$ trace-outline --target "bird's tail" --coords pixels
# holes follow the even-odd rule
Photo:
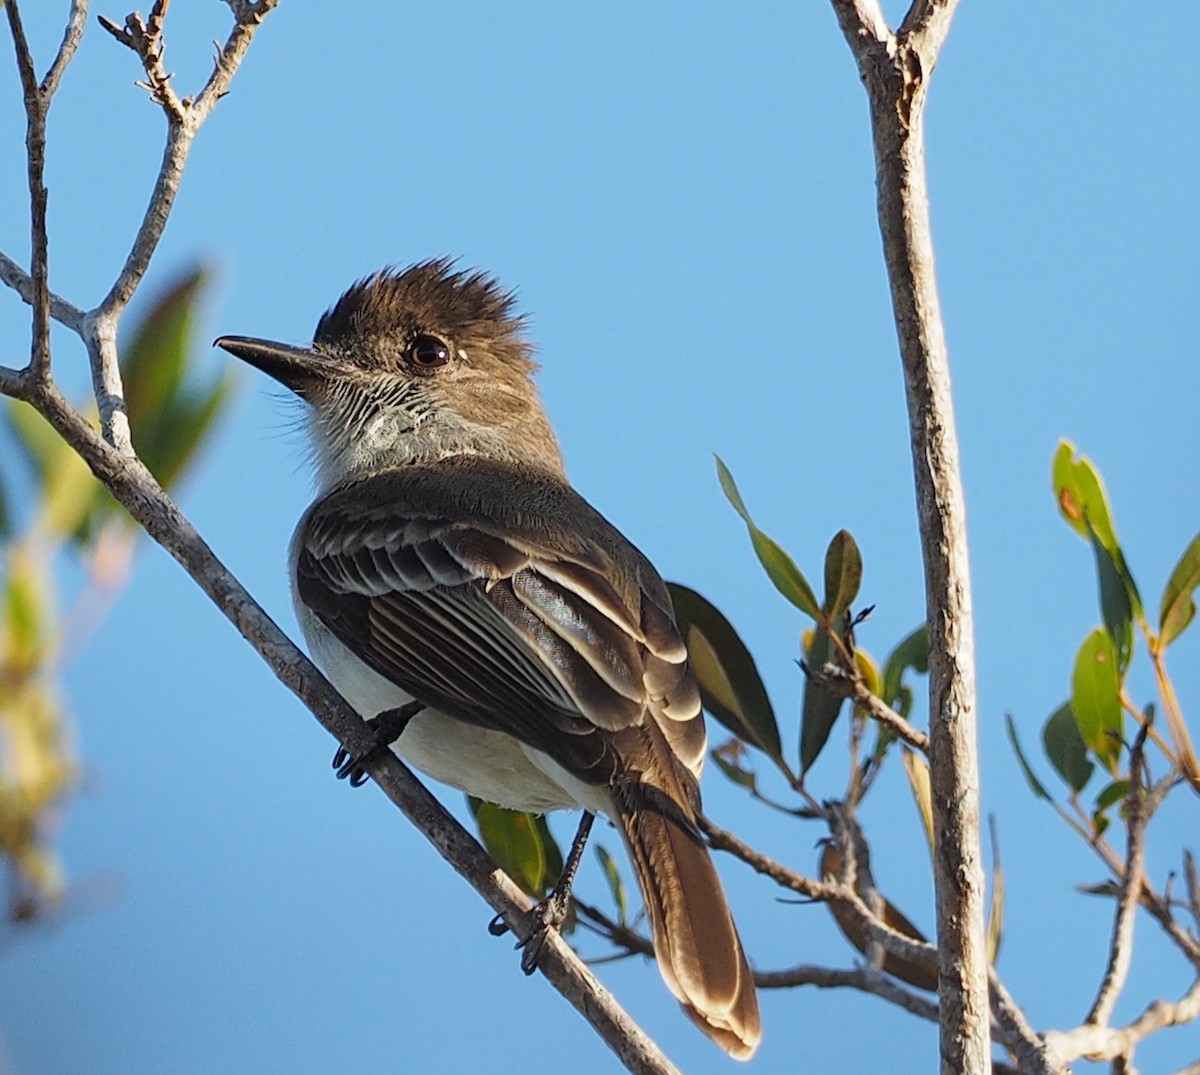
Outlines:
[[[617,811],[636,871],[652,927],[657,964],[668,987],[698,1027],[731,1056],[742,1061],[751,1058],[761,1037],[760,1015],[752,976],[714,865],[698,833],[650,806],[635,808],[618,806]]]

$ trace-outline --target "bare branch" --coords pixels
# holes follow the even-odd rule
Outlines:
[[[26,390],[26,375],[24,371],[0,365],[0,394],[18,398],[23,395]]]
[[[40,85],[40,91],[47,104],[56,91],[67,66],[74,56],[82,37],[86,20],[88,0],[72,0],[71,10],[64,36],[57,53]]]
[[[954,0],[917,0],[897,37],[881,27],[877,6],[864,0],[831,0],[867,91],[875,149],[879,218],[904,371],[925,573],[930,645],[931,780],[935,809],[935,886],[937,901],[942,1069],[972,1075],[990,1070],[984,880],[981,851],[972,614],[964,503],[950,384],[948,356],[936,285],[924,165],[923,112],[930,78],[955,5]]]
[[[203,122],[221,97],[227,93],[231,82],[260,23],[277,5],[280,0],[261,0],[256,4],[241,0],[230,3],[236,19],[236,24],[227,41],[216,58],[213,73],[192,104],[192,114],[197,125]]]
[[[162,106],[168,122],[168,134],[162,162],[141,224],[125,262],[111,289],[82,328],[91,361],[93,382],[105,438],[128,456],[132,451],[116,348],[116,324],[143,277],[162,235],[174,203],[194,138],[235,74],[263,17],[275,6],[277,0],[263,0],[258,5],[242,4],[234,6],[237,22],[217,58],[214,72],[195,103],[177,98],[163,64],[162,22],[170,0],[156,0],[148,22],[135,13],[127,18],[124,28],[102,19],[104,26],[116,39],[133,50],[141,58],[151,96]]]
[[[46,223],[47,193],[44,182],[46,113],[49,100],[40,90],[16,0],[9,0],[5,6],[22,86],[27,125],[26,143],[28,184],[30,196],[31,269],[32,285],[32,321],[30,367],[36,377],[48,378],[50,363],[50,309],[48,283],[48,249]]]
[[[816,686],[852,701],[879,722],[890,728],[898,738],[925,754],[929,754],[929,737],[913,725],[876,695],[871,692],[860,675],[832,663],[827,663],[818,668],[803,665],[805,673]]]
[[[18,293],[25,302],[32,304],[34,300],[33,280],[18,264],[0,251],[0,280]],[[85,316],[84,311],[49,291],[50,314],[53,319],[80,334]]]
[[[881,47],[889,48],[894,46],[894,37],[880,6],[878,0],[831,0],[844,35],[850,40],[852,34],[859,44],[851,43],[852,51],[859,47]]]
[[[755,973],[755,982],[761,988],[784,988],[809,985],[819,988],[851,988],[881,997],[919,1017],[934,1022],[938,1021],[938,1007],[936,1001],[908,990],[880,971],[867,967],[848,969],[839,969],[804,964],[778,971],[759,971]]]
[[[989,997],[992,1015],[999,1039],[1010,1052],[1018,1058],[1022,1075],[1056,1075],[1059,1069],[1055,1064],[1043,1037],[1034,1030],[995,972],[994,968],[989,968]]]
[[[139,57],[146,75],[146,81],[138,83],[164,111],[169,123],[185,123],[187,109],[170,84],[171,74],[166,71],[163,61],[165,46],[162,36],[163,24],[170,0],[154,0],[148,22],[137,11],[127,16],[123,28],[100,16],[101,26],[120,43],[129,48]]]
[[[907,38],[935,59],[947,35],[958,0],[915,0],[900,27],[899,36]]]
[[[1143,768],[1144,747],[1149,725],[1143,724],[1131,748],[1129,787],[1125,800],[1127,838],[1125,863],[1121,879],[1121,887],[1114,917],[1112,936],[1106,970],[1093,1005],[1085,1020],[1087,1024],[1106,1026],[1110,1021],[1118,998],[1127,978],[1132,958],[1134,930],[1137,907],[1143,884],[1146,825],[1152,812],[1152,806],[1144,801]]]
[[[529,900],[493,863],[487,854],[391,752],[372,751],[370,729],[228,571],[138,459],[125,456],[101,438],[50,383],[34,382],[22,386],[20,397],[35,406],[144,529],[172,554],[284,683],[354,756],[366,758],[365,767],[389,798],[505,920],[520,938],[530,931]],[[678,1075],[675,1068],[556,933],[551,935],[538,968],[589,1022],[631,1071],[653,1075]]]
[[[1117,1028],[1086,1024],[1069,1031],[1048,1031],[1045,1035],[1047,1046],[1057,1065],[1061,1067],[1081,1057],[1097,1060],[1111,1060],[1122,1057],[1131,1057],[1136,1046],[1149,1035],[1167,1027],[1183,1025],[1200,1019],[1200,979],[1197,979],[1178,1002],[1157,1000],[1150,1004],[1140,1016],[1125,1027]]]

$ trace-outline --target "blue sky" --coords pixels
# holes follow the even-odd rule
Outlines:
[[[353,280],[383,265],[451,253],[517,287],[544,365],[540,383],[576,486],[654,559],[664,575],[700,589],[725,611],[754,651],[793,750],[798,724],[797,614],[770,589],[715,481],[712,452],[727,460],[759,522],[815,577],[829,536],[851,529],[867,561],[863,598],[877,607],[859,642],[879,658],[923,617],[923,593],[901,378],[878,236],[865,97],[831,11],[822,3],[716,7],[369,3],[337,17],[329,5],[286,3],[266,22],[228,96],[202,132],[146,290],[200,258],[217,273],[199,342],[227,332],[306,342],[320,314]],[[1090,552],[1058,519],[1049,490],[1049,459],[1066,435],[1101,466],[1129,561],[1150,606],[1199,521],[1197,132],[1189,104],[1200,98],[1187,5],[1012,4],[963,4],[935,75],[927,126],[934,233],[963,450],[976,604],[984,806],[998,821],[1009,893],[1002,975],[1036,1027],[1075,1025],[1088,1009],[1103,967],[1110,906],[1071,889],[1103,878],[1099,864],[1024,787],[1002,729],[1010,712],[1034,754],[1043,720],[1067,696],[1073,652],[1098,619]],[[486,935],[487,910],[372,787],[353,793],[330,774],[332,743],[165,554],[148,544],[103,632],[65,673],[87,780],[64,820],[60,844],[78,892],[61,924],[7,943],[0,955],[0,1073],[527,1071],[569,1054],[577,1073],[613,1072],[617,1062],[542,980],[524,980],[508,943]],[[83,307],[98,302],[124,256],[161,155],[162,118],[133,85],[137,64],[92,22],[51,115],[49,174],[54,289]],[[187,513],[268,610],[293,629],[283,561],[287,538],[311,491],[290,405],[248,370],[233,409],[181,499]],[[930,1069],[937,1031],[863,995],[806,990],[765,995],[761,1072]],[[779,903],[774,889],[729,861],[720,863],[753,962],[764,967],[855,959],[822,908]],[[863,811],[879,883],[916,922],[933,929],[928,857],[899,765],[893,765]],[[632,960],[600,968],[603,979],[686,1072],[732,1070],[680,1015],[652,965]],[[708,813],[801,869],[815,869],[817,830],[755,809],[713,769],[704,780]],[[0,74],[0,248],[25,261],[23,127],[15,72]],[[225,7],[210,0],[170,11],[167,64],[181,93],[197,88],[228,25]],[[1119,1019],[1190,984],[1186,969],[1146,921]],[[1150,871],[1160,886],[1196,827],[1196,799],[1182,794],[1151,831]],[[1139,1054],[1143,1071],[1170,1071],[1195,1058],[1195,1030],[1177,1030]],[[1184,706],[1200,697],[1200,628],[1170,653]],[[42,67],[56,46],[66,5],[24,5]],[[0,295],[7,364],[24,355],[25,308]],[[58,376],[83,390],[83,353],[63,334],[55,355]],[[832,748],[812,776],[816,795],[838,795],[845,778]],[[1133,672],[1134,697],[1152,697],[1144,660]],[[594,865],[582,885],[603,898]]]

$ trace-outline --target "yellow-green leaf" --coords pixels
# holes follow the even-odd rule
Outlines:
[[[781,547],[757,527],[747,509],[731,474],[720,457],[716,457],[719,481],[728,500],[744,521],[756,553],[766,573],[779,592],[799,609],[820,623],[823,617],[815,596],[806,578],[792,559]]]
[[[1117,614],[1114,610],[1111,578],[1107,583],[1109,590],[1107,602],[1105,572],[1110,569],[1119,579],[1126,592],[1129,605],[1134,613],[1141,613],[1141,599],[1116,536],[1107,495],[1097,469],[1087,457],[1076,455],[1075,445],[1063,439],[1057,448],[1052,467],[1052,477],[1056,501],[1063,518],[1082,538],[1108,551],[1107,562],[1096,552],[1102,605],[1105,609],[1105,623],[1110,625],[1110,617]],[[1120,631],[1114,633],[1114,639],[1121,645]]]
[[[853,537],[848,530],[843,529],[834,536],[827,549],[824,567],[825,589],[823,608],[832,626],[837,630],[838,622],[850,607],[858,594],[862,583],[863,569],[861,554]]]
[[[1098,759],[1115,775],[1122,742],[1123,724],[1120,697],[1120,681],[1117,653],[1111,638],[1105,628],[1096,628],[1085,640],[1076,657],[1072,678],[1071,706],[1082,740]]]
[[[482,843],[499,866],[531,897],[540,899],[554,879],[547,884],[547,862],[534,815],[506,809],[484,802],[479,804],[476,819]]]
[[[989,829],[992,851],[992,878],[991,895],[987,925],[987,950],[989,963],[993,965],[997,962],[1003,940],[1005,905],[1005,881],[1000,854],[997,829],[994,818],[989,815]]]
[[[919,674],[926,674],[928,670],[928,630],[926,624],[921,624],[898,644],[885,661],[881,696],[888,705],[895,707],[902,699],[904,673],[910,669]],[[907,718],[912,700],[900,709],[901,715]]]
[[[1200,532],[1188,544],[1172,573],[1164,589],[1160,605],[1160,640],[1162,645],[1166,646],[1179,637],[1192,621],[1197,611],[1193,595],[1200,582]]]
[[[10,401],[8,415],[19,445],[34,469],[40,482],[40,501],[37,509],[40,521],[47,533],[57,539],[81,539],[90,528],[92,514],[100,500],[100,487],[84,462],[31,406],[22,402]]]
[[[705,709],[739,738],[761,750],[776,761],[781,759],[781,742],[775,715],[753,658],[732,625],[714,605],[696,591],[676,583],[667,583],[680,631],[686,643],[692,668],[699,684]]]
[[[902,759],[916,806],[919,812],[931,854],[934,849],[934,824],[931,785],[929,767],[925,760],[906,747],[902,752]]]

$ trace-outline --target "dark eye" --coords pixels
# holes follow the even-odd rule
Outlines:
[[[451,358],[451,350],[448,344],[434,336],[428,335],[422,335],[416,337],[409,347],[408,356],[414,365],[426,369],[432,369],[447,364]]]

